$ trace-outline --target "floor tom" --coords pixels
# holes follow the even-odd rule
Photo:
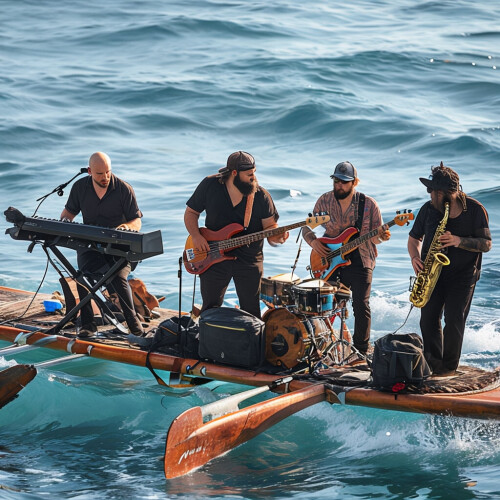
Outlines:
[[[335,293],[338,289],[325,281],[317,279],[304,281],[292,287],[292,291],[296,312],[303,314],[324,316],[329,314],[334,310],[336,303]]]

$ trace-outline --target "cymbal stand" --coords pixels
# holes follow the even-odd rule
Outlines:
[[[336,317],[340,317],[339,338],[332,341],[325,351],[325,356],[331,355],[329,356],[335,364],[341,366],[345,365],[350,357],[353,351],[359,353],[352,343],[348,340],[344,338],[345,320],[347,317],[347,302],[350,298],[346,296],[339,301],[337,309],[335,309],[332,315],[334,320]],[[351,354],[346,357],[346,346],[350,346]],[[333,326],[329,319],[327,319],[329,327],[331,328],[333,335]],[[337,348],[341,346],[340,353]]]

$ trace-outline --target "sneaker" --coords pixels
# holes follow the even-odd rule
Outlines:
[[[95,337],[97,332],[90,329],[81,328],[77,336],[79,338],[88,338]]]
[[[86,338],[95,337],[97,333],[97,327],[93,324],[86,324],[81,327],[77,332],[77,337],[80,338]]]
[[[137,335],[130,333],[127,337],[129,344],[133,346],[137,346],[143,348],[149,348],[153,340],[153,337],[148,337]]]

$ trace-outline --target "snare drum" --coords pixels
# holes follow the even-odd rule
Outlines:
[[[285,308],[269,309],[264,315],[266,343],[266,361],[275,366],[280,366],[289,369],[306,360],[316,361],[320,360],[326,347],[331,343],[332,335],[332,329],[322,317],[310,317],[294,314]]]
[[[324,315],[333,311],[336,303],[335,294],[336,288],[325,281],[316,279],[304,281],[299,284],[292,287],[292,291],[294,298],[294,302],[297,312],[309,315]]]
[[[270,308],[279,307],[290,306],[294,305],[294,301],[292,293],[292,286],[296,285],[301,283],[301,279],[294,274],[290,273],[280,274],[266,278],[262,278],[261,283],[260,299]]]

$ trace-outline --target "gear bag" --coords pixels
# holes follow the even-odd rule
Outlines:
[[[199,348],[199,354],[201,358],[216,362],[255,370],[260,368],[265,358],[265,349],[264,322],[260,319],[247,312],[237,308],[219,307],[206,310],[201,313],[199,324],[200,341]]]
[[[430,376],[432,372],[423,354],[423,342],[421,337],[413,332],[409,334],[389,334],[375,341],[373,359],[371,364],[373,384],[372,385],[382,390],[390,391],[395,393],[405,391],[410,385],[418,388],[422,386],[425,379]]]

